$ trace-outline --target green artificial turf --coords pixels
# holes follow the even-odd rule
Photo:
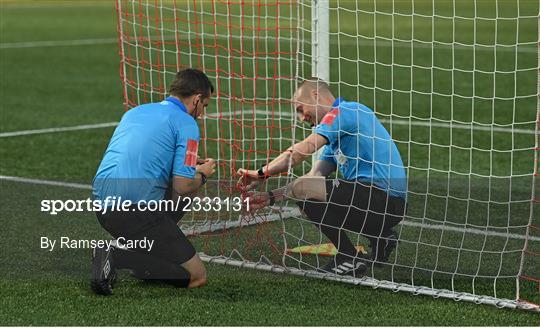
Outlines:
[[[208,264],[209,285],[198,290],[179,290],[160,285],[145,285],[123,274],[112,297],[93,296],[88,287],[90,250],[57,250],[50,252],[40,248],[40,237],[107,238],[92,213],[61,213],[55,217],[39,211],[41,199],[84,199],[90,195],[88,190],[27,184],[0,180],[0,204],[2,225],[0,273],[0,325],[366,325],[537,326],[540,322],[537,314],[338,283]],[[533,130],[537,107],[537,55],[535,43],[517,54],[502,48],[496,51],[440,45],[434,54],[429,48],[398,41],[392,48],[384,38],[431,40],[431,23],[437,41],[470,43],[471,19],[456,19],[456,33],[450,28],[452,8],[445,2],[415,2],[413,22],[411,2],[367,2],[339,1],[341,5],[361,12],[357,16],[348,12],[330,14],[333,21],[339,19],[341,32],[355,33],[358,28],[364,36],[378,35],[378,41],[345,35],[331,36],[331,57],[341,57],[340,69],[332,69],[331,81],[341,81],[339,93],[351,100],[358,99],[375,109],[381,118],[429,122],[448,121],[506,125],[516,123],[516,128]],[[1,132],[119,121],[124,112],[114,1],[1,1],[1,43],[12,46],[0,48]],[[418,222],[453,226],[490,227],[497,231],[522,234],[529,218],[535,135],[529,134],[392,124],[384,122],[396,141],[410,174],[409,215]],[[397,265],[368,271],[377,278],[417,284],[488,295],[510,298],[515,298],[515,280],[524,240],[402,226],[400,246],[391,259]],[[15,176],[90,184],[114,127],[67,132],[0,138],[0,175]],[[219,174],[228,180],[231,168],[242,164],[257,167],[267,160],[269,144],[275,152],[289,146],[295,132],[298,138],[311,130],[300,127],[292,131],[292,117],[262,117],[250,114],[252,110],[264,110],[266,106],[221,99],[209,109],[210,113],[226,113],[241,109],[247,116],[241,125],[238,117],[209,118],[203,122],[208,138],[201,151],[208,156],[237,159],[222,165]],[[285,239],[289,246],[323,242],[317,230],[299,217],[259,226],[192,238],[197,249],[213,255],[238,248],[247,259],[257,260],[262,253],[280,265]],[[496,10],[486,1],[477,1],[477,24],[479,44],[512,43],[519,31],[519,42],[538,41],[537,20],[524,19],[517,28],[514,20],[503,20],[496,35],[492,31],[494,15],[514,17],[517,6],[504,2]],[[222,91],[245,97],[276,95],[289,98],[292,82],[284,80],[280,91],[270,83],[236,85],[223,78]],[[273,74],[273,57],[266,62],[260,59],[257,69],[249,55],[243,59],[244,74]],[[226,48],[200,58],[206,64],[218,63],[219,67],[239,69],[243,61],[228,62]],[[21,42],[78,40],[97,39],[96,44],[23,47]],[[306,269],[317,261],[314,257],[286,257],[286,264]],[[524,273],[537,278],[540,266],[535,256],[526,258]],[[539,5],[533,1],[519,1],[520,14],[536,16]],[[457,1],[456,15],[471,17],[475,12],[469,1]],[[249,140],[235,148],[211,140],[233,136]],[[538,285],[523,283],[523,293],[538,304]],[[292,113],[286,101],[274,105],[271,110]],[[128,92],[129,102],[144,99],[146,92]],[[310,58],[300,58],[303,73],[310,76]],[[295,65],[283,64],[280,75],[293,75]],[[244,43],[244,51],[255,51],[258,44]],[[293,46],[282,40],[281,51],[292,51]],[[181,55],[182,62],[197,61],[197,57]],[[275,44],[261,42],[269,52],[275,51]],[[433,21],[427,16],[434,10],[441,16]],[[289,13],[285,10],[279,14],[285,25]],[[167,53],[166,62],[175,61],[175,53]],[[186,215],[184,224],[201,218]],[[217,15],[217,21],[226,24],[229,18]],[[281,61],[287,64],[291,56],[282,55]],[[258,25],[256,21],[245,21],[247,27]],[[293,36],[293,32],[283,32],[282,39]],[[270,5],[264,14],[276,14]],[[497,101],[483,99],[492,97],[494,89]],[[178,0],[180,10],[188,5]],[[289,232],[283,240],[282,228]],[[355,237],[363,245],[367,240]],[[231,41],[235,49],[241,44]],[[331,68],[339,64],[332,59]],[[518,226],[506,231],[508,225]]]

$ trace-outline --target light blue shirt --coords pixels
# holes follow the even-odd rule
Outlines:
[[[342,98],[337,98],[333,105],[333,109],[322,119],[320,124],[316,126],[315,133],[323,136],[328,140],[328,144],[323,147],[322,153],[319,159],[330,161],[337,165],[346,180],[358,180],[372,184],[384,190],[393,196],[405,198],[407,191],[407,181],[406,172],[399,152],[396,145],[389,134],[371,109],[360,103],[346,101]]]
[[[106,150],[93,182],[93,195],[95,199],[103,200],[108,196],[122,197],[122,200],[130,200],[134,202],[142,200],[161,200],[174,175],[193,179],[195,175],[197,148],[200,137],[199,128],[194,118],[188,114],[185,106],[177,98],[169,97],[162,102],[141,105],[130,110],[125,113],[115,131]]]

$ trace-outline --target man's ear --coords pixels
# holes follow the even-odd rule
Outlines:
[[[316,90],[315,88],[311,90],[312,99],[314,99],[317,104],[318,102],[318,97],[319,95],[317,89]]]

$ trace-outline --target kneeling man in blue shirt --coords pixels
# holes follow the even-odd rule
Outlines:
[[[252,210],[272,205],[277,201],[288,199],[296,200],[298,205],[309,219],[336,246],[338,253],[330,262],[317,269],[321,272],[361,277],[367,268],[366,263],[381,265],[387,262],[391,253],[396,246],[398,237],[392,229],[403,219],[405,211],[407,187],[406,172],[397,146],[371,109],[360,103],[334,97],[327,83],[312,77],[299,85],[293,97],[293,104],[300,120],[315,127],[314,133],[292,146],[272,161],[258,170],[239,169],[238,173],[242,178],[246,189],[251,190],[267,177],[285,172],[307,159],[322,147],[321,155],[307,175],[300,177],[285,187],[267,192],[249,192]],[[370,240],[371,258],[362,258],[347,235],[348,231],[361,234]],[[337,168],[341,174],[341,178],[328,178]]]

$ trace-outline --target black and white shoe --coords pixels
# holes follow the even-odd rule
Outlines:
[[[346,256],[341,256],[337,255],[330,261],[325,265],[317,270],[320,272],[336,274],[337,275],[358,277],[362,277],[367,268],[366,264],[362,262],[359,258],[355,258]]]
[[[116,269],[114,265],[112,254],[114,250],[113,246],[108,249],[105,247],[97,247],[93,249],[92,267],[91,290],[98,295],[111,295],[113,292],[113,286],[116,280]]]
[[[397,234],[392,230],[387,236],[383,237],[370,239],[371,259],[375,264],[379,266],[383,264],[383,263],[387,263],[390,256],[392,252],[397,246],[398,240]]]

